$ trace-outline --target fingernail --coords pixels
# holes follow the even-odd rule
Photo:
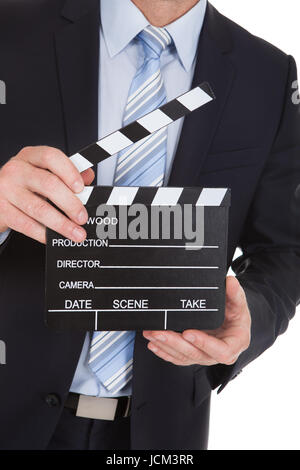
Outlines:
[[[75,228],[72,233],[73,233],[73,236],[76,241],[80,241],[79,242],[84,240],[85,236],[86,235],[84,230],[79,228]]]
[[[76,180],[73,184],[73,190],[75,193],[79,193],[84,189],[84,185],[82,181],[80,180]]]
[[[149,343],[149,348],[154,352],[156,352],[158,349],[156,346],[151,343]]]
[[[78,219],[79,224],[84,224],[87,220],[87,213],[85,209],[82,209],[78,216],[77,221]]]
[[[188,334],[184,335],[184,338],[188,341],[193,343],[195,340],[195,336],[191,334]]]

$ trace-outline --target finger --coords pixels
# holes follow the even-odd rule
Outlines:
[[[16,158],[20,158],[37,167],[49,170],[60,178],[73,192],[78,193],[84,189],[84,183],[81,174],[69,158],[61,151],[55,148],[43,146],[39,146],[37,147],[27,147],[21,151]]]
[[[230,346],[223,340],[219,339],[204,332],[199,330],[187,330],[183,332],[183,337],[216,361],[217,363],[228,364],[232,364],[238,356],[240,351],[239,349],[240,343],[235,337],[231,337],[230,342],[231,342]]]
[[[165,351],[160,348],[156,345],[150,342],[148,344],[148,349],[150,350],[157,355],[157,356],[166,361],[169,362],[173,363],[175,365],[184,365],[173,356],[169,354]],[[188,364],[183,364],[186,365]]]
[[[10,204],[11,203],[6,202],[6,207],[5,211],[6,215],[6,223],[8,227],[33,239],[41,243],[46,243],[45,227],[33,219],[22,212],[17,208]],[[4,208],[3,204],[0,208]]]
[[[184,339],[182,335],[178,333],[170,331],[154,331],[150,333],[148,332],[143,333],[145,337],[158,347],[178,361],[182,364],[200,364],[211,365],[213,359],[193,345]]]
[[[166,360],[165,361],[173,363],[174,365],[181,366],[186,366],[196,364],[193,362],[188,362],[180,360],[175,357],[171,354],[170,354],[163,349],[159,347],[160,346],[155,343],[149,342],[148,345],[148,349],[150,350],[162,359]],[[203,365],[209,366],[214,365],[217,363],[214,361],[209,359],[206,363],[200,364]]]
[[[85,186],[88,186],[94,181],[95,177],[95,172],[91,169],[93,168],[90,168],[81,173],[82,178]]]
[[[239,306],[245,301],[245,298],[244,291],[239,282],[234,276],[228,276],[226,279],[226,301],[227,305],[240,307]]]
[[[47,171],[35,168],[30,171],[31,181],[28,182],[27,187],[33,192],[43,196],[49,199],[71,219],[77,224],[82,225],[86,223],[88,218],[88,215],[86,210],[79,198],[55,175]]]
[[[10,202],[24,213],[33,219],[46,227],[48,227],[58,233],[69,239],[73,240],[75,242],[82,242],[86,237],[86,233],[84,229],[74,223],[52,206],[45,200],[27,190],[21,189],[23,190],[17,189],[14,193],[10,195]]]
[[[250,333],[251,323],[251,317],[246,297],[244,290],[241,286],[236,278],[229,276],[226,281],[226,302],[225,317],[225,321],[224,325],[234,327],[243,327],[246,331],[247,335],[251,334]]]

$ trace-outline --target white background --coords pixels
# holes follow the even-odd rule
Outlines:
[[[209,450],[219,450],[254,450],[258,449],[271,450],[281,449],[288,450],[300,450],[300,346],[299,338],[300,334],[300,308],[295,318],[291,322],[288,331],[278,339],[274,346],[246,368],[237,378],[230,383],[220,395],[213,393]],[[293,55],[297,61],[300,75],[300,0],[211,0],[212,4],[222,13],[254,34],[270,42],[289,54]]]

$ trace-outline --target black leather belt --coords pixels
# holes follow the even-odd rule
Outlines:
[[[76,416],[93,419],[114,420],[117,418],[130,416],[131,408],[131,396],[124,396],[116,398],[104,397],[95,397],[86,395],[82,395],[70,392],[64,405],[65,407],[74,411]]]

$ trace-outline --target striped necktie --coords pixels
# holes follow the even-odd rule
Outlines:
[[[131,85],[124,115],[124,125],[129,124],[145,114],[154,110],[166,102],[166,94],[160,68],[160,57],[162,52],[171,44],[172,40],[168,32],[162,28],[147,26],[137,37],[142,44],[144,51],[144,62],[138,70]],[[135,335],[134,331],[105,331],[101,332],[94,332],[90,349],[89,360],[89,366],[107,391],[112,395],[117,395],[120,390],[132,380],[133,360],[133,352]],[[114,182],[115,186],[161,186],[164,180],[167,148],[167,129],[165,128],[145,138],[119,154],[117,160]]]

